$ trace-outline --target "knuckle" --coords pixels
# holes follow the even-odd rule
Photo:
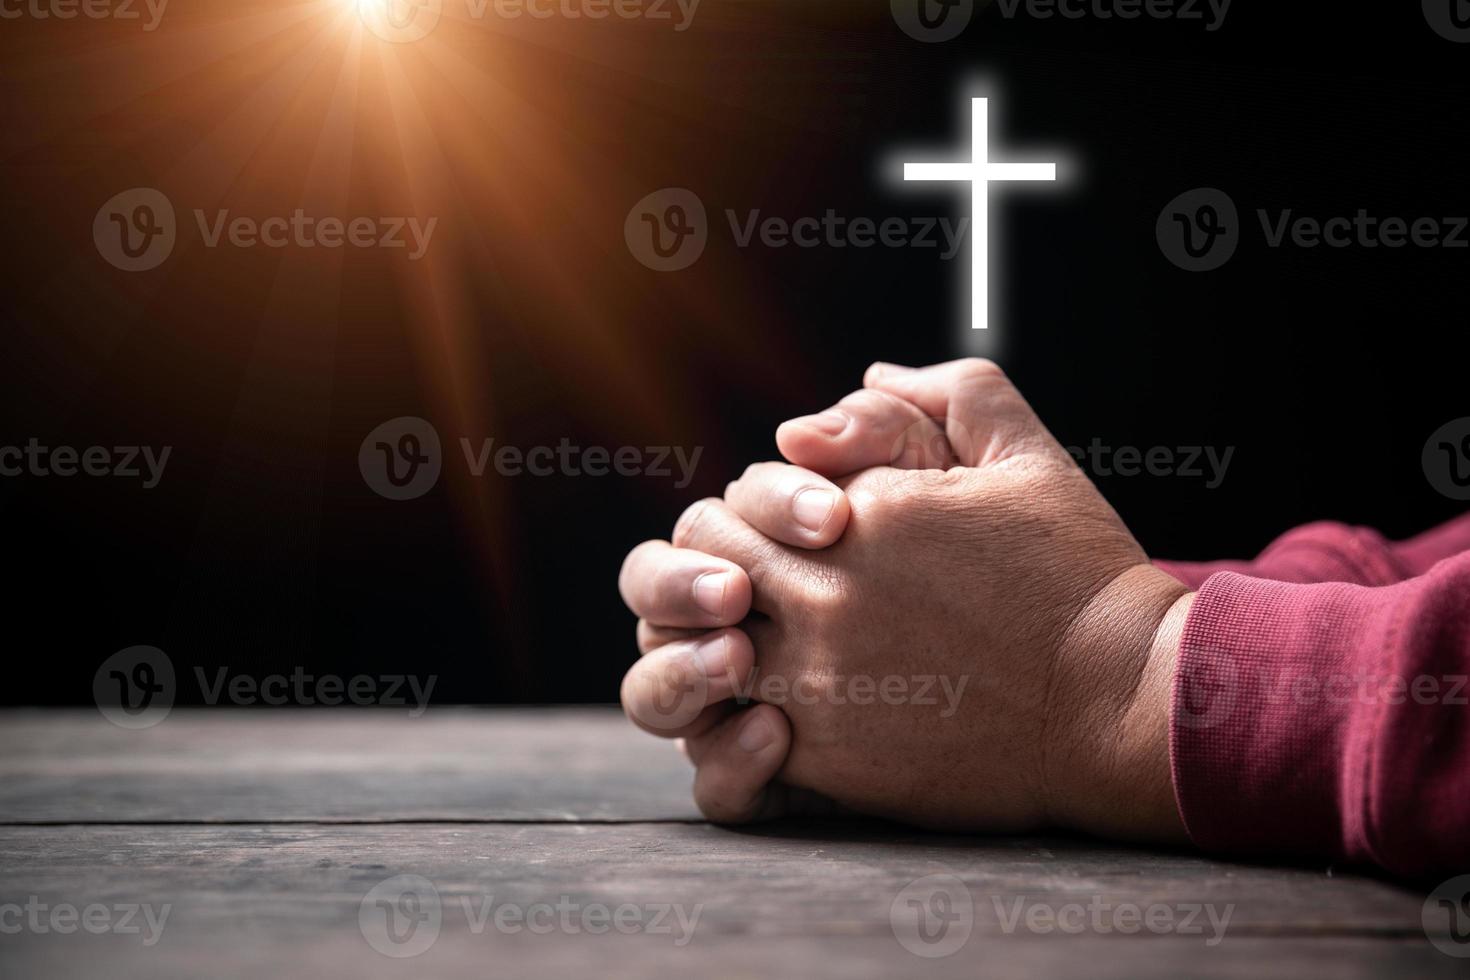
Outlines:
[[[789,468],[768,462],[749,465],[740,481],[740,490],[728,504],[739,517],[753,524],[768,524],[773,520],[780,520],[789,510],[791,489],[784,477]]]
[[[874,471],[859,484],[849,485],[848,495],[855,511],[859,511],[866,521],[876,527],[883,527],[887,522],[912,506],[912,499],[919,484],[929,476],[930,471],[906,471],[901,474],[894,471]]]
[[[903,400],[879,390],[866,388],[852,392],[839,401],[838,405],[853,414],[868,420],[890,414]]]
[[[823,632],[837,628],[847,619],[852,606],[852,591],[834,569],[823,568],[801,578],[799,582],[792,584],[791,591],[798,595],[800,607],[804,610],[808,623]]]
[[[905,504],[911,508],[927,508],[941,499],[947,499],[954,490],[962,485],[969,476],[963,466],[947,469],[931,469],[917,472],[913,481],[913,487]]]
[[[624,676],[620,697],[624,710],[632,720],[647,731],[668,735],[680,733],[687,728],[704,708],[708,691],[702,674],[682,651],[665,652],[661,651],[639,660]]]
[[[901,397],[890,392],[880,389],[865,389],[865,392],[872,396],[871,401],[874,407],[888,413],[900,413],[906,416],[918,416],[922,415],[917,406]]]
[[[631,606],[631,600],[634,594],[633,586],[644,574],[656,548],[661,542],[650,540],[642,543],[631,550],[625,558],[620,568],[618,578],[619,590],[625,602]]]
[[[706,498],[696,502],[685,509],[676,523],[672,540],[675,547],[687,547],[689,543],[694,540],[696,532],[716,502],[714,498]]]
[[[977,357],[967,357],[958,362],[958,373],[969,379],[1005,379],[1005,373],[996,362],[987,358]]]
[[[646,685],[646,675],[643,661],[639,661],[625,672],[620,686],[619,697],[620,702],[626,713],[634,720],[638,720],[643,690]]]
[[[898,435],[891,452],[891,461],[907,461],[913,469],[932,469],[945,465],[954,453],[945,431],[944,420],[930,419],[926,417],[913,422]]]
[[[946,469],[935,468],[900,471],[875,471],[872,479],[866,479],[859,485],[850,485],[847,492],[856,521],[880,538],[922,531],[931,532],[935,518],[971,501],[973,490],[969,483],[972,470],[959,466]]]
[[[772,463],[765,461],[748,464],[742,473],[741,480],[759,480],[763,474],[767,473],[771,469]]]

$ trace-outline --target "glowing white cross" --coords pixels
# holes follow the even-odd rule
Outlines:
[[[967,181],[972,183],[973,211],[971,226],[972,276],[972,327],[985,330],[988,326],[988,182],[993,181],[1052,181],[1056,179],[1056,165],[1052,163],[995,163],[988,160],[988,99],[975,97],[972,101],[972,161],[967,163],[905,163],[904,181]]]

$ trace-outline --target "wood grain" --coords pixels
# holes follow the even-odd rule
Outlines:
[[[696,821],[687,801],[688,763],[606,710],[438,711],[417,720],[359,713],[176,712],[154,729],[126,733],[80,713],[15,712],[0,720],[0,975],[90,977],[583,977],[1034,977],[1465,976],[1465,965],[1430,946],[1421,927],[1422,891],[1374,879],[1314,869],[1255,866],[1066,838],[1024,839],[939,836],[868,822],[787,823],[737,831]],[[957,878],[974,912],[962,945],[944,959],[917,957],[898,938],[906,886],[935,873]],[[431,944],[413,958],[391,958],[368,892],[401,874],[428,880],[439,922]],[[7,931],[5,905],[142,906],[169,914],[151,946],[141,933],[58,933],[43,926]],[[564,907],[545,934],[495,925],[495,911]],[[592,935],[580,927],[582,910],[635,909],[631,932]],[[1168,928],[1154,934],[1116,912],[1129,906],[1173,916]],[[1059,931],[1047,913],[1100,908],[1076,933]],[[659,908],[682,910],[651,928]]]
[[[0,713],[0,823],[78,821],[159,821],[612,820],[699,819],[690,795],[693,769],[672,745],[636,731],[617,709],[484,710],[431,707],[419,718],[397,710],[176,709],[153,728],[131,731],[109,724],[97,711],[25,711]]]

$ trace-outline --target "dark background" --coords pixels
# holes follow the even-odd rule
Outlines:
[[[496,220],[475,221],[482,252],[464,251],[460,358],[484,407],[442,416],[444,378],[414,367],[419,311],[387,294],[370,260],[351,257],[331,292],[332,337],[304,366],[262,345],[263,334],[314,326],[263,306],[250,264],[288,262],[292,256],[220,256],[131,277],[103,264],[90,245],[90,215],[115,190],[156,181],[149,163],[195,136],[160,104],[141,100],[62,134],[41,122],[88,83],[42,55],[53,34],[7,35],[4,86],[0,445],[173,445],[160,487],[106,479],[0,479],[0,529],[5,550],[6,704],[88,703],[98,663],[134,643],[163,648],[180,671],[438,674],[435,702],[610,702],[633,653],[633,624],[614,588],[621,557],[641,539],[665,536],[685,504],[722,490],[747,462],[772,457],[775,425],[841,398],[875,358],[917,365],[963,354],[963,256],[947,264],[926,250],[737,249],[724,228],[724,207],[790,217],[967,214],[963,193],[893,188],[879,172],[897,148],[961,146],[967,82],[980,74],[997,83],[992,148],[1063,147],[1079,172],[1066,194],[993,194],[993,251],[1007,256],[1003,364],[1064,444],[1236,447],[1223,486],[1182,478],[1107,478],[1100,485],[1152,554],[1180,558],[1247,557],[1292,525],[1330,517],[1405,537],[1461,511],[1426,481],[1419,455],[1431,431],[1469,412],[1464,294],[1470,250],[1266,247],[1254,209],[1327,216],[1464,216],[1470,49],[1435,35],[1418,6],[1236,2],[1216,33],[1196,21],[1003,20],[987,9],[958,41],[921,45],[895,27],[885,2],[705,3],[687,35],[637,35],[638,79],[571,50],[595,48],[616,26],[576,25],[566,48],[531,42],[506,60],[565,80],[557,92],[525,82],[547,120],[584,134],[547,152],[594,183],[604,211],[546,207],[535,239],[502,240]],[[429,417],[449,445],[460,433],[516,445],[705,446],[695,482],[589,477],[446,480],[419,501],[388,502],[363,485],[357,447],[375,424],[403,414]],[[633,261],[622,242],[622,218],[640,195],[669,185],[695,189],[712,212],[711,246],[692,270],[659,276]],[[1155,218],[1175,194],[1203,185],[1228,191],[1246,227],[1238,253],[1222,270],[1193,275],[1168,264],[1155,241]],[[515,270],[473,258],[542,248],[565,259],[536,291],[517,291]],[[575,331],[548,305],[556,298],[591,310]],[[310,400],[310,441],[292,427],[294,399]]]

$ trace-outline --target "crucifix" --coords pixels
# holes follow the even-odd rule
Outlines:
[[[989,262],[988,253],[988,185],[990,181],[1052,181],[1056,179],[1056,165],[1052,163],[997,163],[989,161],[988,138],[988,98],[972,98],[971,107],[972,133],[972,157],[970,162],[948,163],[905,163],[904,181],[959,181],[972,183],[973,215],[971,224],[972,278],[972,328],[987,329],[989,316],[988,287]]]

